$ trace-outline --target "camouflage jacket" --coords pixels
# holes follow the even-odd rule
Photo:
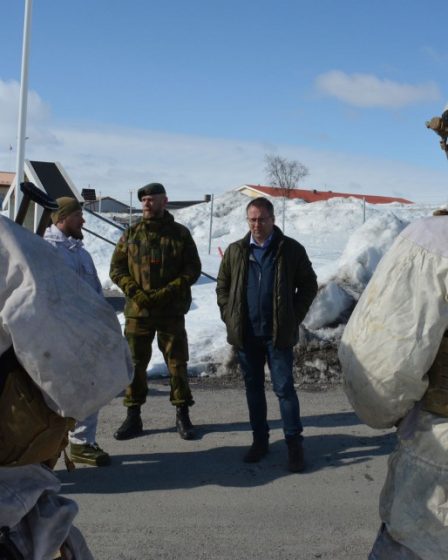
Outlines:
[[[110,277],[115,284],[119,286],[126,296],[125,317],[136,318],[183,315],[188,312],[191,302],[191,285],[195,283],[201,273],[201,264],[196,246],[188,229],[175,221],[171,214],[166,211],[161,219],[144,220],[126,230],[117,244],[111,260]]]

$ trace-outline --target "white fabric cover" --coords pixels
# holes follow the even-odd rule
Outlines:
[[[133,370],[129,350],[113,308],[80,277],[70,269],[49,243],[5,217],[0,215],[0,355],[13,343],[18,360],[41,389],[49,406],[60,415],[83,419],[96,411],[119,393],[131,381]]]
[[[389,533],[395,540],[403,544],[424,560],[446,560],[448,553],[448,419],[436,416],[428,412],[421,411],[418,404],[405,418],[398,429],[399,444],[389,458],[387,478],[381,494],[380,503],[380,517],[387,527]]]
[[[392,538],[406,546],[423,560],[446,560],[448,552],[448,420],[421,410],[419,402],[428,387],[427,372],[437,353],[443,334],[448,327],[448,217],[438,216],[414,222],[403,231],[380,263],[357,305],[344,332],[339,351],[339,356],[343,370],[345,391],[356,412],[366,423],[375,428],[391,427],[399,422],[397,449],[390,455],[387,479],[381,495],[380,514]]]
[[[357,413],[366,423],[375,428],[391,427],[409,411],[415,402],[421,399],[428,386],[426,374],[436,355],[444,332],[448,327],[448,217],[437,216],[414,222],[403,231],[380,262],[354,310],[344,332],[339,350],[339,356],[343,369],[346,393]]]
[[[0,467],[0,526],[10,528],[10,537],[23,556],[28,560],[45,560],[53,558],[55,553],[63,543],[68,546],[76,560],[94,560],[82,535],[71,523],[78,512],[78,506],[74,501],[58,495],[60,488],[60,483],[51,470],[39,465],[26,465],[18,467]]]

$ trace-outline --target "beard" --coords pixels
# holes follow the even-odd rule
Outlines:
[[[163,217],[164,213],[164,209],[159,209],[161,210],[143,210],[143,217],[147,219],[159,219]]]
[[[84,238],[83,234],[81,230],[77,231],[75,231],[70,234],[71,237],[78,240],[82,240]]]

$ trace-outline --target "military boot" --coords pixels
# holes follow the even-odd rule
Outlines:
[[[189,410],[187,405],[176,406],[176,428],[179,434],[182,439],[189,440],[194,439],[195,435],[194,428],[190,420],[189,415]]]
[[[261,437],[255,436],[253,442],[251,446],[243,458],[243,461],[247,463],[256,463],[260,461],[264,456],[266,456],[269,450],[269,437],[265,436]]]
[[[111,461],[109,454],[102,450],[97,443],[89,444],[80,444],[70,443],[70,458],[73,463],[81,463],[100,467],[109,465]]]
[[[118,440],[125,440],[134,438],[140,435],[143,431],[143,427],[140,412],[140,406],[130,406],[127,410],[127,416],[122,424],[114,434],[114,438]]]
[[[296,473],[303,472],[305,468],[305,464],[304,453],[302,442],[299,438],[293,437],[295,438],[286,439],[288,450],[288,467],[290,472]]]

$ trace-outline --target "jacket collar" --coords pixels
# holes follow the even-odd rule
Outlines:
[[[44,238],[49,241],[62,244],[69,249],[75,249],[83,246],[82,240],[71,237],[67,237],[58,227],[53,224],[45,230]]]
[[[271,241],[270,247],[274,248],[278,247],[278,246],[285,237],[281,230],[275,224],[273,234]],[[244,249],[249,250],[250,246],[251,237],[251,233],[250,231],[241,239],[241,243]]]

